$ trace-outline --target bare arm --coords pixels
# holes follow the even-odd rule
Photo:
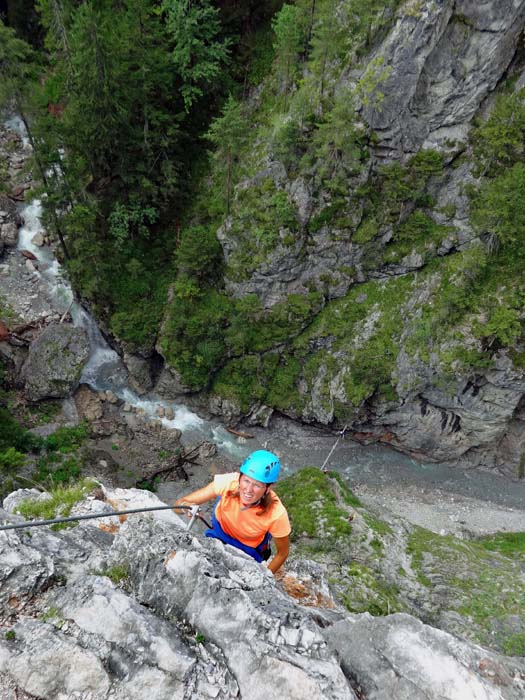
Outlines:
[[[200,505],[209,501],[215,498],[216,494],[213,481],[209,483],[209,484],[180,498],[175,501],[174,506],[181,505]]]
[[[277,552],[268,565],[268,567],[273,574],[280,568],[287,558],[289,553],[289,536],[278,538],[272,538],[276,546]]]

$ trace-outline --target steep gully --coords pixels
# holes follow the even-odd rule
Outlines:
[[[525,482],[512,482],[494,473],[460,470],[452,465],[422,463],[386,447],[374,445],[363,446],[345,438],[340,440],[327,463],[327,467],[344,475],[356,493],[369,505],[388,510],[411,521],[439,532],[482,533],[500,530],[525,530]],[[83,328],[89,337],[91,353],[80,380],[98,392],[110,390],[125,402],[156,419],[159,405],[173,409],[174,419],[162,418],[162,423],[169,428],[177,428],[183,431],[183,442],[190,443],[203,439],[213,441],[226,459],[237,463],[251,450],[261,446],[272,449],[282,456],[286,474],[306,465],[322,465],[334,444],[335,436],[311,426],[297,424],[283,417],[274,417],[271,430],[252,428],[253,440],[245,441],[233,438],[219,423],[205,420],[182,404],[162,401],[153,395],[138,396],[128,385],[126,368],[117,352],[110,347],[86,309],[74,299],[72,290],[51,250],[34,244],[31,239],[42,229],[40,200],[19,206],[24,223],[19,232],[18,249],[31,251],[38,259],[38,270],[55,310],[61,313],[70,312],[75,326]],[[5,124],[25,138],[21,121],[14,117]],[[166,500],[174,496],[169,484],[164,485],[159,495]]]

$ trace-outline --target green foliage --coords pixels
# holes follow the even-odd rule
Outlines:
[[[370,282],[351,289],[344,298],[327,303],[306,331],[294,341],[296,352],[308,353],[308,358],[305,362],[304,377],[310,386],[316,381],[317,391],[325,390],[328,398],[330,394],[329,384],[337,373],[343,379],[347,403],[357,406],[373,395],[385,398],[391,398],[392,374],[399,349],[399,338],[402,326],[401,319],[402,305],[412,284],[412,278],[408,276],[383,283]],[[323,339],[330,339],[332,357],[328,359],[325,352],[307,352],[310,345],[322,344]],[[345,405],[334,404],[335,415],[346,421],[348,417],[340,414]],[[363,335],[363,324],[369,327]]]
[[[83,423],[76,426],[64,426],[59,428],[52,434],[45,439],[44,446],[48,452],[55,451],[66,453],[78,449],[83,443],[87,437],[88,433],[86,425]]]
[[[176,287],[176,295],[170,307],[168,320],[165,325],[162,341],[163,352],[168,362],[180,372],[185,383],[192,389],[201,389],[207,386],[212,372],[220,365],[225,353],[224,327],[229,314],[230,303],[226,296],[212,289],[202,290],[196,285],[195,296],[185,296],[180,286],[181,278]]]
[[[25,453],[34,450],[40,449],[43,440],[40,437],[33,434],[21,426],[9,413],[7,409],[0,407],[0,450],[5,451],[12,447],[17,451]]]
[[[505,533],[501,532],[496,534],[482,537],[478,540],[483,547],[490,551],[497,551],[507,556],[525,558],[525,532],[517,532]]]
[[[185,0],[163,0],[162,6],[167,15],[169,29],[174,41],[173,62],[175,70],[183,82],[181,91],[187,111],[195,101],[203,95],[205,89],[220,75],[221,67],[227,62],[229,41],[220,37],[221,28],[218,9],[208,0],[199,0],[192,2]]]
[[[122,583],[126,581],[129,577],[130,573],[129,565],[125,564],[115,564],[100,572],[99,575],[105,576],[109,578],[113,583],[117,585]]]
[[[337,96],[331,109],[320,123],[312,138],[312,148],[304,158],[304,164],[310,163],[314,159],[318,161],[316,169],[320,177],[327,180],[327,186],[331,189],[329,182],[331,178],[347,177],[358,174],[362,161],[367,157],[366,142],[366,135],[363,127],[356,124],[355,108],[353,95],[351,91],[340,91]]]
[[[348,512],[338,502],[328,476],[315,466],[302,469],[292,476],[282,480],[276,485],[275,490],[286,505],[292,525],[292,540],[295,541],[305,536],[326,539],[333,539],[346,538],[351,534],[352,528],[348,521]]]
[[[509,635],[503,640],[502,645],[502,649],[505,654],[510,656],[521,657],[525,656],[525,633],[517,633]]]
[[[30,46],[24,41],[18,38],[14,30],[6,26],[0,18],[0,107],[4,106],[13,98],[18,108],[20,108],[24,99],[24,94],[30,89],[32,81],[36,79],[37,73],[36,57]]]
[[[75,481],[80,477],[82,469],[82,465],[80,460],[74,457],[62,457],[55,454],[48,454],[40,458],[37,462],[33,478],[41,483],[45,483],[54,486],[69,484]]]
[[[48,497],[44,499],[27,499],[21,502],[17,508],[17,512],[27,519],[52,519],[60,517],[68,517],[74,505],[82,500],[95,486],[95,482],[88,480],[85,480],[75,485],[67,487],[58,486],[48,492]]]
[[[373,616],[383,616],[404,610],[398,599],[399,590],[397,586],[388,583],[370,567],[365,564],[356,561],[351,563],[348,569],[350,580],[348,591],[344,598],[345,607],[352,613],[360,613],[367,612]]]
[[[205,136],[215,147],[213,159],[218,166],[217,170],[224,172],[224,189],[226,205],[225,209],[227,216],[229,213],[234,179],[236,178],[236,165],[243,145],[247,137],[247,124],[242,114],[240,104],[230,95],[223,109],[222,115],[214,120]]]
[[[222,268],[222,249],[214,231],[210,227],[200,226],[191,226],[183,230],[180,244],[175,253],[175,262],[180,273],[199,283],[203,280],[213,281],[219,278]]]
[[[478,643],[495,645],[504,651],[514,648],[522,642],[506,621],[514,616],[520,616],[520,611],[525,603],[525,586],[519,574],[523,565],[523,533],[501,533],[475,541],[467,542],[451,536],[441,536],[417,527],[410,535],[407,552],[412,555],[412,565],[418,579],[422,584],[430,587],[432,578],[438,577],[441,584],[455,593],[448,600],[449,608],[470,620],[470,634]]]
[[[522,162],[518,162],[494,179],[485,181],[479,191],[473,195],[471,220],[476,229],[484,233],[491,233],[496,235],[502,246],[508,246],[513,252],[521,257],[523,255],[525,238],[525,210],[523,206],[523,193],[525,185],[525,166]]]
[[[429,244],[437,244],[448,234],[453,233],[455,229],[448,226],[438,224],[422,210],[416,209],[396,228],[392,243],[389,247],[389,249],[385,256],[386,262],[394,262],[399,260],[410,253],[413,249],[422,250],[428,257],[433,247]]]
[[[297,73],[299,55],[304,43],[304,16],[299,7],[285,3],[272,22],[272,27],[275,34],[274,46],[276,61],[278,68],[278,77],[283,86],[284,98],[283,109],[286,109],[287,97],[294,79]]]
[[[16,638],[16,634],[14,630],[7,630],[5,633],[5,639],[8,641],[14,641]]]
[[[371,46],[373,39],[385,29],[393,20],[395,11],[400,3],[400,0],[345,0],[344,9],[348,17],[352,20],[348,25],[348,40],[351,47],[360,53],[364,52]]]
[[[479,125],[472,135],[472,140],[478,173],[482,173],[487,177],[494,177],[502,174],[504,170],[511,167],[518,161],[522,159],[524,148],[525,120],[525,89],[512,94],[504,94],[499,96],[487,120]]]
[[[321,4],[321,9],[311,16],[315,21],[312,30],[310,60],[311,67],[320,100],[324,98],[329,85],[333,86],[334,82],[332,78],[335,68],[340,70],[342,61],[348,50],[348,24],[342,20],[343,14],[338,11],[338,0],[330,0]]]
[[[522,323],[522,315],[518,309],[508,308],[507,306],[499,305],[492,309],[489,317],[483,324],[479,324],[477,331],[479,337],[489,340],[489,347],[496,343],[500,346],[511,346],[521,337],[523,332]]]
[[[139,236],[143,238],[148,238],[148,226],[155,222],[158,215],[157,211],[151,207],[142,207],[138,204],[126,204],[116,203],[111,213],[108,218],[109,233],[115,240],[117,248],[122,248],[127,240]]]
[[[385,82],[391,73],[391,68],[384,65],[384,57],[378,56],[370,61],[363,75],[358,82],[356,88],[356,93],[365,106],[371,105],[380,111],[384,96],[380,89],[381,84]]]
[[[14,447],[10,447],[5,450],[0,452],[0,472],[7,473],[12,472],[24,465],[26,459],[25,455],[17,451]]]

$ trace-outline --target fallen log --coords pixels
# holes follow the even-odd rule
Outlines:
[[[37,261],[38,259],[31,251],[25,250],[21,250],[20,252],[23,257],[32,261]]]
[[[247,439],[253,439],[254,435],[240,431],[230,426],[226,426],[226,430],[232,434],[236,435],[236,436]]]
[[[20,325],[12,329],[11,328],[11,332],[18,335],[22,335],[24,333],[29,330],[34,330],[40,328],[42,328],[50,323],[51,323],[52,319],[46,316],[41,317],[36,319]]]
[[[142,479],[137,482],[136,486],[140,488],[153,488],[155,480],[167,480],[169,476],[175,472],[176,476],[182,480],[188,481],[189,477],[184,467],[185,464],[199,465],[197,460],[199,450],[204,443],[202,442],[186,452],[182,451],[167,459],[168,465],[153,472],[144,475]]]
[[[3,321],[0,320],[0,341],[5,341],[9,339],[10,333],[8,328]]]

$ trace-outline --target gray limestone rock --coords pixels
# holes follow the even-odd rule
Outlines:
[[[21,375],[25,385],[26,396],[31,401],[37,401],[44,398],[64,398],[70,395],[78,383],[84,365],[89,356],[89,343],[86,333],[83,329],[63,324],[53,324],[46,327],[30,346],[28,357],[22,369]]]
[[[508,700],[520,700],[525,694],[524,661],[489,653],[483,649],[463,642],[449,634],[428,626],[408,615],[402,613],[376,619],[367,614],[352,616],[331,626],[325,633],[329,647],[338,653],[345,673],[357,679],[365,697],[369,700],[494,700],[501,698]]]
[[[291,700],[356,700],[357,696],[375,700],[519,700],[525,688],[525,665],[522,659],[501,656],[426,625],[403,613],[374,619],[369,614],[351,615],[334,603],[320,564],[297,562],[278,584],[265,567],[236,549],[180,529],[172,510],[135,516],[123,523],[112,517],[111,536],[98,521],[86,521],[76,528],[52,533],[46,528],[35,528],[29,537],[24,530],[0,533],[0,600],[6,633],[0,636],[0,693],[17,687],[18,697],[36,696],[44,700],[141,700],[151,695],[162,700]],[[103,488],[109,503],[131,507],[157,500],[150,492]],[[90,511],[92,500],[75,505],[75,512]]]
[[[481,2],[445,0],[441,2],[427,0],[421,3],[407,3],[401,10],[395,26],[377,52],[391,72],[379,88],[383,96],[380,106],[372,100],[363,109],[364,117],[379,137],[381,147],[391,149],[392,154],[402,152],[416,152],[425,142],[443,147],[447,139],[458,137],[458,128],[468,125],[483,101],[501,79],[515,54],[517,38],[521,33],[525,19],[525,2],[517,0],[485,0]]]
[[[0,255],[5,247],[15,247],[18,241],[18,229],[21,224],[21,220],[14,203],[4,195],[0,195]]]

